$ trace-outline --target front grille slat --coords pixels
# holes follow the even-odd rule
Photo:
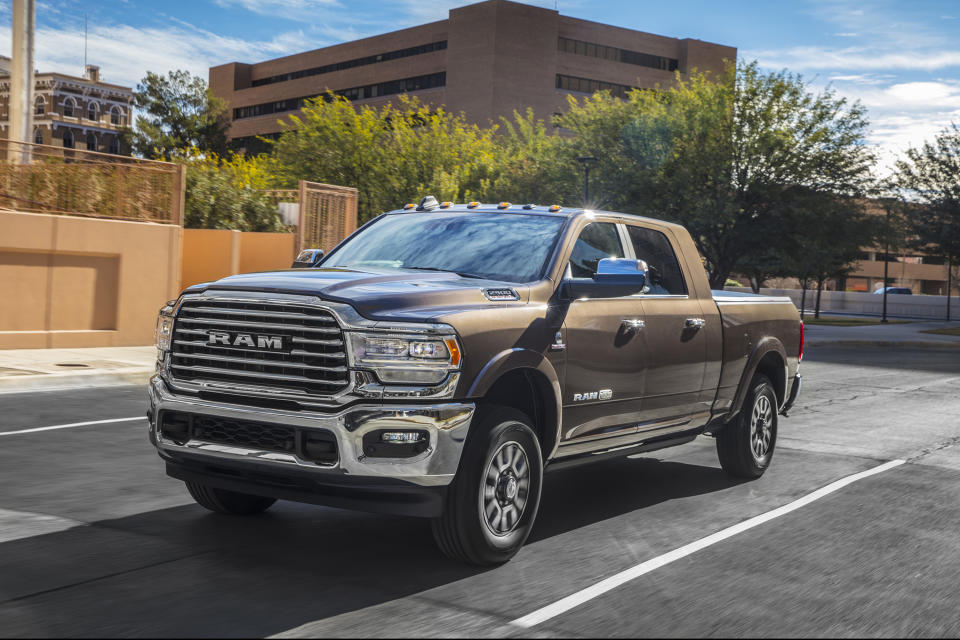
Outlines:
[[[340,329],[336,328],[322,327],[315,327],[291,324],[290,325],[282,324],[265,323],[243,320],[213,319],[208,319],[188,317],[178,317],[178,321],[217,327],[227,331],[243,331],[249,329],[282,330],[287,329],[293,329],[325,334],[340,334]],[[231,329],[231,327],[241,327],[241,329]]]
[[[171,350],[170,372],[173,379],[198,384],[212,384],[220,388],[259,389],[272,395],[280,393],[296,398],[307,396],[330,397],[345,390],[350,385],[343,336],[335,317],[325,309],[303,304],[291,303],[206,299],[184,301],[176,314]],[[214,331],[217,339],[204,339]],[[224,332],[232,337],[227,341],[223,336]],[[236,339],[241,333],[249,338]]]

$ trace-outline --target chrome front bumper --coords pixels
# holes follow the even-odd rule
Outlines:
[[[233,467],[248,465],[269,469],[275,475],[282,475],[287,469],[300,475],[307,473],[319,479],[328,478],[342,484],[352,476],[368,479],[396,480],[423,487],[441,487],[449,484],[455,476],[475,408],[473,403],[401,404],[359,404],[335,413],[321,413],[262,408],[223,403],[186,395],[173,395],[159,375],[154,375],[149,384],[150,407],[148,412],[151,440],[168,463],[184,458],[208,461],[212,466],[221,461]],[[325,465],[301,459],[294,453],[259,450],[196,440],[178,444],[164,437],[162,431],[158,432],[159,415],[163,410],[269,423],[305,429],[321,429],[333,434],[337,440],[338,460],[334,465]],[[414,429],[429,432],[429,446],[424,452],[408,458],[369,457],[364,454],[363,435],[379,429],[401,430]]]

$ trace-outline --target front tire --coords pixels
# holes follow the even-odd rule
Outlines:
[[[778,420],[778,406],[776,394],[769,378],[762,374],[757,374],[751,382],[750,389],[739,414],[736,419],[719,432],[716,439],[717,450],[721,466],[725,472],[734,477],[755,479],[761,477],[770,464],[776,443]]]
[[[224,490],[193,482],[185,482],[188,491],[197,503],[213,512],[231,515],[247,516],[262,513],[275,503],[277,499]]]
[[[456,478],[448,489],[443,514],[432,522],[433,535],[440,549],[449,557],[472,564],[487,566],[501,564],[511,559],[520,549],[529,535],[539,506],[542,484],[543,463],[538,439],[526,415],[513,409],[504,407],[488,407],[472,427]]]

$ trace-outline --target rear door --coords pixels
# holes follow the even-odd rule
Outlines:
[[[702,313],[700,302],[690,291],[679,262],[677,250],[666,233],[644,225],[627,223],[626,228],[631,256],[646,262],[648,269],[648,283],[643,293],[636,296],[642,303],[643,331],[647,348],[644,357],[644,388],[642,393],[641,428],[663,426],[663,421],[677,422],[678,427],[688,426],[687,421],[694,420],[700,423],[709,416],[712,394],[703,394],[707,353],[707,322],[716,318]]]

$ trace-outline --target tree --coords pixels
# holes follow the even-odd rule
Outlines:
[[[278,175],[290,186],[300,179],[357,187],[359,221],[364,222],[384,211],[396,208],[406,202],[415,202],[428,192],[441,200],[467,201],[487,195],[499,170],[502,149],[495,141],[496,128],[484,129],[468,123],[462,115],[454,115],[441,108],[430,109],[416,99],[401,94],[396,103],[379,108],[352,105],[345,97],[328,94],[306,102],[301,115],[289,117],[290,122],[273,147]]]
[[[188,149],[196,149],[204,153],[224,154],[227,150],[226,139],[227,122],[223,116],[227,107],[225,102],[211,93],[205,80],[186,71],[171,71],[165,76],[148,71],[134,93],[135,106],[141,112],[136,118],[135,129],[125,132],[135,154],[149,158],[169,158],[181,155]]]
[[[238,154],[227,160],[213,154],[202,154],[195,149],[187,151],[178,161],[187,163],[184,227],[191,228],[230,229],[244,231],[279,232],[287,230],[280,217],[276,204],[262,193],[262,189],[269,187],[274,180],[269,172],[269,161],[261,158],[247,158]]]
[[[701,73],[677,74],[674,85],[662,91],[632,91],[624,101],[602,92],[580,101],[572,100],[569,111],[555,121],[576,135],[565,143],[564,156],[593,155],[601,160],[593,172],[602,203],[617,209],[677,221],[689,229],[707,263],[712,287],[721,288],[732,271],[749,262],[762,263],[772,244],[783,239],[777,218],[793,190],[800,189],[846,197],[864,196],[870,187],[873,158],[864,142],[867,124],[864,109],[858,104],[850,105],[829,89],[813,95],[801,77],[785,72],[763,74],[754,62],[737,68],[731,64],[724,75],[716,79]]]
[[[905,158],[898,161],[893,179],[895,184],[904,196],[907,218],[917,236],[920,247],[946,260],[948,267],[947,303],[946,316],[950,320],[950,303],[953,265],[960,261],[960,128],[954,123],[937,135],[933,142],[925,142],[921,148],[911,148],[906,151]]]

